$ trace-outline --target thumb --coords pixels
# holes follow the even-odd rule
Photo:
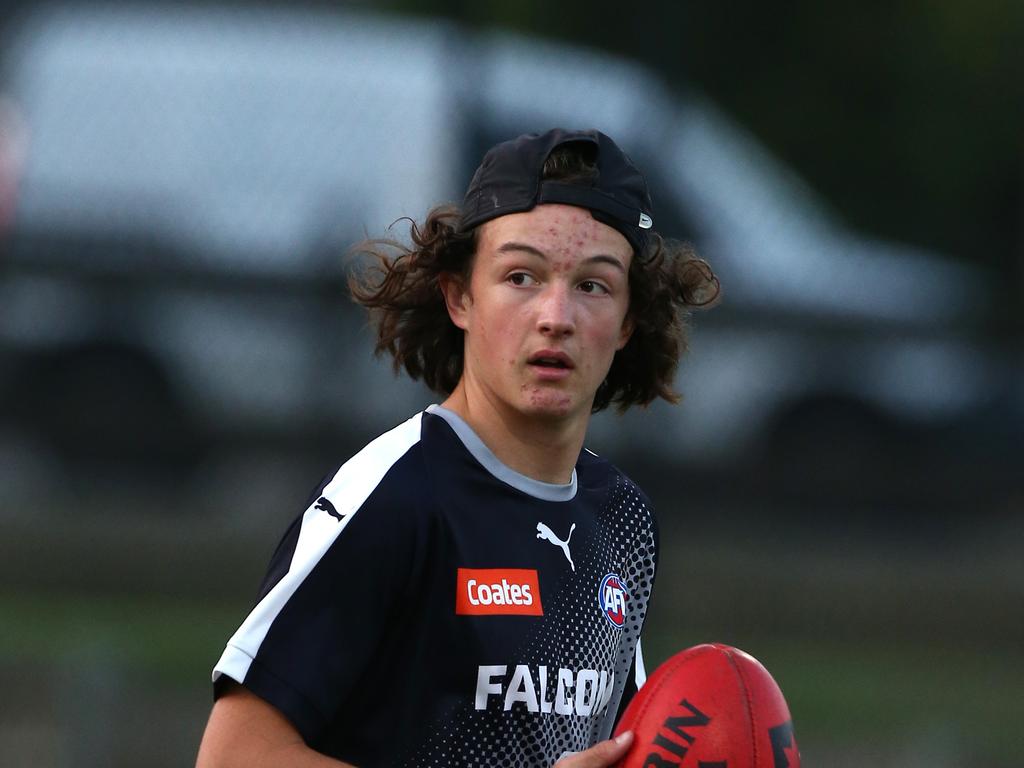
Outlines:
[[[634,740],[634,735],[632,731],[626,731],[613,739],[605,740],[582,752],[558,762],[556,768],[609,768],[619,762],[628,751]]]

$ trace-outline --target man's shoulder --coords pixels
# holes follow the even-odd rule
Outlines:
[[[625,472],[612,462],[589,449],[584,447],[577,463],[577,469],[581,482],[590,485],[606,484],[609,490],[617,490],[639,498],[648,509],[653,508],[650,499],[640,486]]]
[[[418,413],[409,419],[377,437],[341,465],[323,485],[319,493],[320,499],[325,499],[338,509],[340,504],[352,512],[371,497],[406,498],[410,499],[421,498],[424,491],[423,484],[427,480],[421,457],[421,427],[422,413]]]
[[[624,471],[611,461],[588,448],[584,447],[577,461],[577,472],[585,472],[594,475],[604,475],[617,481],[639,488],[636,484]]]

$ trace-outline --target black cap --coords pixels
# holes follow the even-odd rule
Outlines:
[[[466,231],[492,219],[508,214],[527,211],[542,203],[561,203],[590,209],[594,218],[618,230],[629,241],[637,255],[642,254],[653,226],[651,200],[644,178],[625,153],[606,135],[596,130],[572,131],[554,129],[542,134],[527,134],[499,144],[488,151],[470,183],[463,203],[459,229]],[[554,148],[569,143],[591,144],[598,171],[597,178],[590,184],[542,180],[543,165]]]

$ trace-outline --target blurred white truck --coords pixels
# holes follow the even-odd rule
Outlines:
[[[680,369],[683,405],[596,419],[591,441],[597,446],[699,467],[753,456],[783,440],[813,448],[839,422],[869,450],[886,444],[897,424],[928,429],[964,418],[991,399],[997,375],[973,341],[988,299],[985,275],[930,253],[852,233],[792,174],[706,99],[678,92],[635,63],[587,50],[498,33],[474,33],[443,24],[355,14],[230,7],[95,5],[46,5],[11,25],[0,68],[0,347],[0,439],[67,463],[109,461],[184,468],[199,460],[211,445],[242,451],[280,445],[339,453],[434,398],[372,358],[364,317],[344,297],[345,247],[366,235],[383,235],[398,216],[420,217],[435,202],[458,199],[483,149],[502,138],[557,125],[596,127],[614,136],[650,175],[659,230],[693,241],[722,277],[722,306],[697,316],[691,354]]]

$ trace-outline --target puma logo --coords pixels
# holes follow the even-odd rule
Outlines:
[[[573,572],[576,570],[570,554],[569,543],[576,524],[572,523],[568,536],[564,541],[558,538],[550,528],[545,524],[540,521],[537,525],[537,538],[547,541],[561,548],[569,563]]]
[[[344,518],[343,517],[329,500],[324,497],[320,497],[313,508],[325,511],[330,515],[340,521]]]

